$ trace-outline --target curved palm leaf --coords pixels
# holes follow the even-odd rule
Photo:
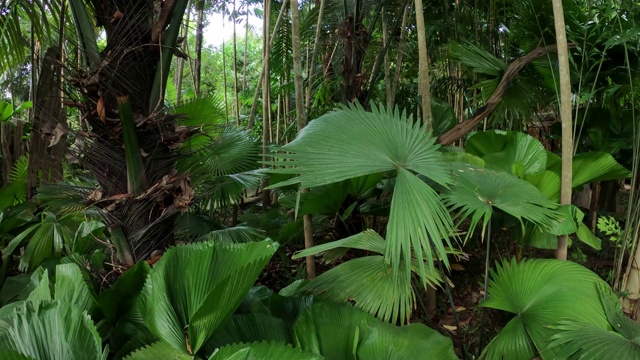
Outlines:
[[[549,348],[560,347],[560,352],[556,355],[556,359],[603,359],[607,358],[614,359],[640,359],[640,325],[623,314],[620,308],[620,304],[607,286],[598,285],[599,296],[612,330],[604,329],[600,327],[571,320],[562,321],[554,328],[560,332],[553,336],[554,341],[549,344]]]
[[[168,343],[176,349],[187,354],[195,354],[222,323],[238,306],[264,266],[275,252],[278,246],[269,239],[261,242],[227,245],[204,243],[180,246],[168,250],[154,268],[145,285],[143,300],[143,316],[148,328],[154,335]]]
[[[459,211],[460,220],[471,218],[468,236],[472,233],[478,224],[482,224],[483,232],[493,212],[494,207],[503,211],[513,216],[521,222],[527,220],[540,227],[549,227],[561,216],[556,210],[557,204],[547,198],[533,185],[506,172],[490,170],[461,165],[454,165],[454,178],[456,182],[449,191],[445,192],[442,196],[446,204],[454,210]]]
[[[294,324],[294,330],[296,345],[303,349],[323,356],[328,359],[365,359],[369,360],[396,359],[432,358],[445,360],[450,359],[457,359],[450,339],[443,336],[422,324],[416,324],[400,327],[384,323],[364,312],[347,305],[337,305],[329,303],[314,303],[310,308],[301,314]]]
[[[310,293],[320,298],[341,302],[346,299],[353,302],[355,306],[383,320],[395,323],[399,320],[404,323],[409,321],[415,298],[415,294],[410,282],[405,281],[403,277],[397,277],[391,272],[381,256],[368,256],[350,260],[331,269],[300,287],[296,292],[303,293]],[[385,240],[373,230],[367,230],[359,234],[340,240],[312,247],[296,253],[294,259],[323,253],[329,261],[341,256],[349,249],[358,249],[383,255],[385,251]],[[434,286],[442,281],[440,274],[436,271],[427,273],[427,284]],[[417,272],[419,267],[415,259],[412,264],[413,271]]]
[[[155,360],[159,359],[182,360],[191,360],[196,358],[193,356],[182,353],[172,347],[171,345],[164,342],[160,341],[139,349],[138,349],[123,359],[128,360]]]
[[[0,349],[17,352],[35,359],[70,360],[79,359],[107,359],[108,350],[103,351],[101,339],[90,317],[72,304],[57,301],[33,303],[27,302],[17,309],[12,317],[12,322],[9,328],[0,335]]]
[[[324,357],[299,350],[283,343],[269,342],[259,342],[254,343],[244,343],[228,345],[219,349],[210,356],[207,360],[231,360],[254,359],[268,359],[291,360],[319,360],[324,359]]]
[[[631,172],[618,163],[609,153],[599,152],[588,152],[574,156],[573,161],[573,171],[572,186],[576,188],[589,183],[597,181],[615,180],[627,178],[631,176]],[[561,172],[561,162],[554,161],[551,166],[550,170],[560,174]]]
[[[397,172],[397,179],[392,200],[387,232],[385,257],[396,274],[402,266],[406,280],[410,278],[412,251],[418,260],[421,282],[426,283],[425,254],[429,271],[434,272],[434,259],[441,259],[449,266],[443,241],[451,248],[449,237],[453,232],[453,224],[448,212],[437,193],[415,174],[420,174],[440,185],[447,186],[451,180],[445,161],[434,138],[425,133],[425,127],[415,123],[404,114],[381,107],[367,113],[358,104],[347,108],[329,113],[310,123],[293,142],[280,148],[271,157],[275,160],[267,162],[278,167],[273,172],[298,175],[293,179],[272,186],[277,187],[300,183],[301,187],[317,187],[365,175],[388,172]]]
[[[604,329],[608,328],[607,318],[598,298],[597,286],[606,284],[600,277],[584,267],[571,262],[548,259],[533,259],[516,263],[515,260],[498,265],[496,271],[492,270],[488,291],[488,299],[480,305],[509,312],[516,315],[487,346],[480,357],[488,359],[530,359],[541,354],[543,359],[553,358],[559,352],[559,348],[547,348],[552,338],[559,331],[551,327],[563,319],[577,321]]]
[[[511,131],[489,130],[491,131],[479,132],[470,137],[465,144],[465,151],[481,158],[485,161],[487,167],[500,170],[520,176],[525,175],[514,172],[514,168],[520,164],[524,167],[524,173],[529,174],[540,172],[546,169],[547,160],[546,155],[546,151],[540,141],[527,134]]]

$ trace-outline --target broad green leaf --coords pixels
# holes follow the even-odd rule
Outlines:
[[[242,343],[229,345],[219,349],[210,356],[207,360],[261,360],[265,359],[290,360],[319,360],[324,359],[324,357],[301,351],[300,349],[294,348],[287,344],[275,342],[256,342],[254,343]]]
[[[454,169],[455,185],[448,191],[442,194],[446,204],[459,213],[460,221],[470,217],[470,226],[468,236],[474,231],[477,225],[481,223],[483,232],[493,213],[494,208],[501,210],[521,221],[527,220],[540,227],[548,227],[561,217],[556,210],[557,204],[547,198],[533,185],[508,173],[497,171],[476,168],[468,166]]]
[[[409,320],[415,299],[414,291],[409,280],[403,276],[394,274],[381,256],[367,256],[350,260],[327,271],[302,286],[298,292],[303,293],[310,293],[320,298],[337,302],[352,301],[355,306],[385,321],[407,323]],[[441,278],[435,272],[428,275],[428,284],[436,284]]]
[[[158,262],[148,278],[144,290],[144,309],[143,316],[148,327],[154,335],[170,344],[177,350],[187,354],[195,354],[222,323],[237,307],[256,279],[259,273],[277,249],[278,245],[269,240],[260,242],[226,245],[206,243],[178,246],[168,250]],[[186,328],[187,336],[183,336]]]
[[[24,355],[37,359],[64,360],[102,360],[107,358],[108,350],[102,350],[102,342],[90,317],[72,304],[54,301],[34,304],[26,302],[14,313],[12,323],[9,329],[0,336],[0,348],[11,351],[16,351]]]
[[[322,186],[366,175],[390,172],[398,172],[389,216],[386,240],[385,260],[391,264],[394,273],[399,273],[401,265],[407,280],[411,275],[412,256],[416,257],[419,265],[418,272],[424,285],[428,268],[433,273],[434,261],[441,260],[448,266],[445,244],[451,248],[450,238],[453,233],[453,224],[449,214],[437,193],[415,174],[422,175],[432,182],[444,187],[450,183],[451,178],[446,161],[434,139],[419,122],[414,122],[404,114],[383,107],[367,112],[357,105],[329,113],[309,123],[294,141],[280,148],[267,163],[278,167],[272,172],[298,175],[292,179],[271,186],[278,187],[299,184],[303,188]]]
[[[549,170],[544,170],[544,171],[525,175],[524,179],[535,186],[543,194],[549,199],[553,201],[560,202],[560,187],[561,189],[560,176],[556,173]]]
[[[529,260],[506,262],[493,270],[488,290],[488,299],[480,305],[509,312],[515,315],[505,327],[487,346],[482,353],[488,359],[510,359],[529,358],[539,353],[543,359],[551,359],[559,352],[557,348],[547,349],[553,335],[559,331],[550,328],[561,319],[577,321],[604,329],[608,328],[606,316],[598,298],[597,286],[606,285],[600,277],[584,267],[571,262],[552,259],[535,259]]]
[[[129,311],[137,300],[142,290],[148,275],[151,271],[150,266],[144,261],[140,261],[135,265],[124,273],[107,289],[101,292],[98,297],[98,302],[103,313],[108,320],[114,321]]]
[[[266,341],[284,343],[288,344],[293,342],[291,325],[283,320],[267,314],[257,313],[251,313],[249,314],[240,314],[234,315],[225,322],[216,332],[204,348],[206,350],[210,349],[214,350],[220,347],[236,343],[249,343],[262,341]],[[205,353],[213,353],[213,351],[208,351]]]
[[[373,252],[379,254],[384,254],[385,248],[385,242],[383,238],[373,230],[368,229],[363,232],[341,240],[334,241],[316,246],[303,250],[297,252],[292,258],[297,259],[317,254],[331,250],[343,248],[346,249],[358,249]]]
[[[631,177],[631,173],[616,161],[609,153],[599,152],[588,152],[574,156],[573,161],[573,172],[572,185],[574,189],[582,186],[582,185],[598,181],[615,180]],[[550,169],[558,174],[561,174],[561,162],[555,162]]]
[[[168,344],[164,342],[160,341],[135,351],[125,358],[125,360],[156,360],[160,359],[175,360],[190,360],[195,359],[195,356],[187,355],[178,351]]]
[[[400,327],[376,321],[367,321],[359,324],[360,339],[356,351],[358,359],[385,360],[419,359],[424,358],[444,360],[458,360],[451,339],[424,325],[418,323]]]
[[[540,141],[524,133],[508,131],[490,130],[491,131],[479,132],[470,137],[465,144],[465,151],[481,158],[485,161],[487,167],[512,173],[513,166],[523,166],[526,174],[530,174],[540,172],[546,169],[547,160],[546,151]]]
[[[96,306],[96,300],[93,294],[87,286],[80,268],[75,264],[61,264],[56,266],[55,277],[56,277],[55,288],[55,300],[72,304],[82,311],[89,312]]]

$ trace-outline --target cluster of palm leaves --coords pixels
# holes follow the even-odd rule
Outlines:
[[[98,292],[86,279],[86,274],[76,263],[57,264],[54,277],[41,268],[26,278],[26,287],[5,287],[1,293],[4,305],[0,310],[0,352],[5,359],[154,359],[161,357],[184,359],[272,358],[295,359],[385,359],[389,356],[412,358],[427,354],[439,359],[456,359],[450,340],[421,324],[399,327],[384,323],[370,315],[347,305],[334,304],[308,297],[300,297],[275,294],[262,287],[250,289],[259,273],[278,248],[278,244],[268,240],[232,245],[209,243],[182,245],[169,249],[152,268],[144,261],[125,272],[109,289]],[[58,336],[56,341],[50,341],[53,333]]]

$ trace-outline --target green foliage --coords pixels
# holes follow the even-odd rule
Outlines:
[[[187,354],[196,354],[218,327],[235,309],[251,286],[264,266],[277,249],[277,244],[267,240],[262,242],[230,245],[204,243],[180,246],[168,250],[157,264],[145,284],[143,302],[143,317],[148,328],[155,336],[168,343],[175,349]],[[187,329],[187,337],[182,333]]]
[[[424,127],[416,124],[404,114],[383,108],[374,108],[373,112],[365,112],[361,107],[353,106],[323,116],[311,122],[294,141],[278,149],[270,163],[279,167],[273,172],[298,175],[293,179],[274,185],[278,187],[299,183],[301,187],[316,187],[366,175],[387,172],[397,175],[387,229],[385,258],[391,265],[394,273],[403,272],[402,276],[409,279],[411,270],[412,255],[417,259],[418,272],[424,285],[428,272],[434,272],[434,262],[438,259],[448,264],[445,246],[452,247],[450,237],[453,233],[453,224],[447,210],[436,192],[417,176],[421,175],[442,186],[447,186],[452,180],[445,168],[445,162],[433,138],[426,134]]]
[[[516,264],[515,260],[498,265],[496,271],[492,270],[488,291],[488,299],[480,305],[512,313],[513,317],[483,351],[483,355],[488,359],[516,359],[533,358],[539,354],[544,359],[553,359],[562,349],[557,347],[549,347],[553,336],[559,332],[553,326],[558,324],[562,319],[580,322],[595,328],[606,330],[609,326],[605,313],[599,300],[598,287],[603,286],[608,296],[613,292],[596,274],[581,266],[571,262],[546,259],[530,259]]]
[[[623,230],[621,227],[619,222],[612,216],[600,216],[597,221],[597,226],[598,230],[605,234],[609,239],[612,242],[617,246],[615,247],[621,247],[623,242]]]

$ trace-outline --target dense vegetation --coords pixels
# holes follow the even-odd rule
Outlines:
[[[504,1],[365,1],[11,0],[0,3],[0,82],[0,156],[2,160],[0,204],[0,358],[5,359],[598,359],[640,359],[639,325],[640,271],[639,143],[640,5],[637,1],[548,0]],[[206,46],[205,27],[224,18],[234,35],[220,46]],[[264,20],[261,33],[247,24],[254,16]]]

